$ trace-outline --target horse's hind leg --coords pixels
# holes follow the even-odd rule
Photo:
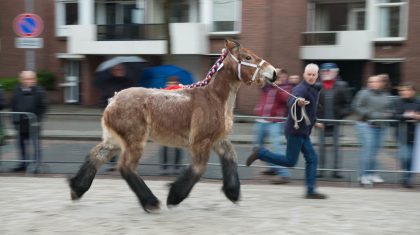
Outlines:
[[[119,170],[121,175],[126,181],[129,186],[139,199],[140,203],[145,211],[148,212],[154,211],[159,209],[160,202],[137,173],[135,171],[142,153],[142,148],[137,150],[130,146],[129,149],[127,149],[121,153],[121,157],[120,161]]]
[[[219,155],[221,163],[223,176],[223,185],[222,189],[228,199],[234,202],[238,201],[240,197],[240,183],[238,175],[237,166],[237,159],[234,147],[229,140],[223,140],[216,143],[213,147],[214,151]]]
[[[71,191],[71,196],[72,200],[80,199],[82,196],[90,187],[99,167],[104,163],[108,161],[112,157],[119,151],[118,147],[102,142],[91,149],[90,153],[86,157],[85,161],[75,176],[69,179],[69,184]]]
[[[202,175],[205,171],[210,154],[210,144],[201,143],[196,146],[192,148],[192,164],[180,174],[176,181],[171,184],[170,190],[167,199],[167,205],[176,205],[183,201],[189,194],[193,187],[199,180]]]

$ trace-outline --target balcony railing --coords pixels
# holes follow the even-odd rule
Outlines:
[[[303,44],[304,46],[323,45],[335,45],[337,41],[337,33],[335,32],[306,32],[302,34],[303,38]]]
[[[150,40],[167,40],[168,36],[165,29],[165,24],[118,24],[114,25],[97,25],[97,41],[112,41],[116,40],[121,41]]]

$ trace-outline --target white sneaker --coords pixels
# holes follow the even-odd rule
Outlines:
[[[380,176],[376,174],[373,174],[369,176],[371,181],[371,182],[376,183],[384,183],[384,181]]]
[[[371,177],[368,176],[370,175],[362,175],[360,178],[360,184],[365,185],[370,185],[372,184]]]

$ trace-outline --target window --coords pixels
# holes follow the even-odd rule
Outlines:
[[[78,20],[79,17],[78,2],[77,0],[56,0],[56,5],[57,25],[76,25],[79,23]]]
[[[65,13],[65,25],[77,25],[78,23],[78,3],[66,2],[68,3],[64,3]]]
[[[214,32],[240,32],[240,23],[241,15],[240,17],[241,7],[241,0],[213,0],[213,7],[212,30]]]
[[[376,5],[377,15],[376,13],[377,21],[376,36],[378,41],[400,40],[404,40],[406,36],[407,24],[407,0],[377,0]]]

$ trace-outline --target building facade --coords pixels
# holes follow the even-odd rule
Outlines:
[[[129,55],[140,56],[148,61],[149,65],[174,64],[191,72],[197,80],[201,80],[220,52],[225,38],[234,38],[277,67],[285,68],[292,74],[301,74],[305,63],[336,62],[340,68],[340,74],[356,91],[362,87],[368,75],[379,73],[389,73],[393,86],[402,80],[417,83],[416,69],[420,66],[420,43],[417,39],[420,33],[420,2],[412,0],[225,0],[181,0],[177,1],[159,0],[19,0],[15,1],[0,1],[2,12],[0,19],[0,78],[14,76],[25,68],[50,71],[57,75],[58,102],[93,106],[99,103],[99,91],[93,84],[96,69],[101,62],[116,55]],[[20,37],[14,30],[14,20],[20,13],[33,12],[43,19],[44,29],[38,37],[43,39],[43,47],[36,49],[16,48],[16,38]],[[259,97],[259,87],[243,85],[238,95],[236,109],[237,113],[252,114]]]

